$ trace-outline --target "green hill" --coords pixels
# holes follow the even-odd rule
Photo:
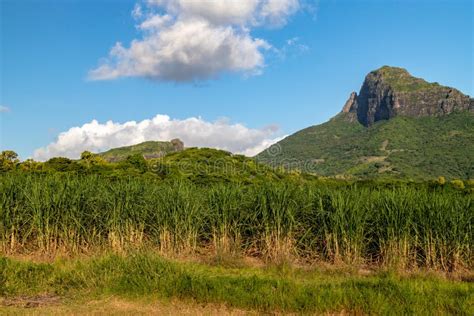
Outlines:
[[[184,149],[183,143],[178,139],[174,139],[169,142],[155,141],[149,141],[130,146],[121,147],[112,149],[97,155],[103,158],[109,162],[117,162],[125,160],[127,157],[138,154],[142,155],[146,159],[159,158],[164,156],[169,153],[180,151]]]
[[[284,179],[299,177],[295,174],[290,174],[273,169],[266,165],[257,163],[255,159],[246,157],[242,155],[235,155],[226,151],[208,148],[189,148],[182,151],[171,153],[159,159],[151,159],[149,163],[151,171],[158,175],[163,179],[185,179],[190,180],[196,183],[206,184],[217,183],[260,183],[274,180],[278,181]]]
[[[367,76],[359,95],[353,93],[344,107],[342,112],[326,123],[304,129],[286,138],[257,156],[257,160],[273,165],[281,165],[288,168],[297,168],[309,172],[326,176],[365,177],[394,177],[420,179],[432,179],[442,175],[448,178],[474,178],[474,114],[472,108],[473,100],[454,89],[430,83],[418,78],[410,77],[407,71],[400,68],[383,67]]]
[[[116,148],[96,155],[109,162],[95,167],[100,173],[126,174],[135,174],[132,169],[138,169],[138,171],[156,175],[163,180],[184,179],[203,184],[220,183],[251,183],[294,178],[298,175],[275,170],[264,164],[257,163],[255,159],[212,148],[185,148],[180,140],[176,139],[169,142],[148,141],[131,146]],[[77,170],[77,166],[63,169],[67,170]],[[82,161],[87,165],[87,161],[79,160],[79,165]],[[73,160],[67,163],[74,164]],[[46,164],[51,166],[51,161]],[[57,170],[60,168],[52,168]]]

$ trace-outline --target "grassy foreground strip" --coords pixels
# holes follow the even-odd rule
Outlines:
[[[60,297],[70,301],[88,299],[93,300],[111,295],[130,299],[150,298],[173,299],[208,304],[223,304],[230,307],[249,310],[293,312],[314,312],[323,313],[347,311],[364,313],[401,314],[474,314],[474,284],[466,282],[453,281],[430,275],[401,276],[394,273],[381,272],[366,276],[340,271],[316,269],[310,271],[288,267],[258,268],[234,268],[216,267],[195,263],[174,262],[151,253],[137,253],[125,256],[113,255],[106,255],[96,258],[58,260],[52,263],[41,263],[12,259],[4,257],[0,259],[0,292],[3,299],[32,296],[46,293]]]

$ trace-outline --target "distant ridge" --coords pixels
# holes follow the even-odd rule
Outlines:
[[[160,158],[169,153],[181,151],[184,149],[184,143],[179,139],[174,139],[168,142],[162,141],[149,141],[130,146],[128,146],[111,149],[105,152],[97,154],[109,162],[118,162],[124,160],[129,156],[137,154],[141,155],[146,159]]]
[[[412,76],[403,68],[385,66],[368,74],[365,79],[359,93],[352,92],[341,112],[329,121],[320,125],[309,127],[293,134],[274,145],[278,150],[272,148],[257,155],[257,160],[271,165],[302,169],[306,171],[325,176],[352,177],[360,178],[375,177],[396,177],[410,179],[431,179],[441,176],[452,178],[474,178],[474,100],[456,89],[429,82]]]

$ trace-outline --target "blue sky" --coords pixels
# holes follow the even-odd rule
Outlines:
[[[109,71],[107,80],[92,80],[91,71],[104,64],[114,64],[107,58],[112,47],[120,41],[127,50],[132,40],[142,40],[148,33],[136,26],[151,16],[173,15],[178,22],[185,14],[166,7],[147,8],[146,3],[135,1],[28,1],[1,0],[1,42],[0,123],[0,149],[15,149],[23,159],[32,156],[35,150],[53,143],[49,154],[58,153],[74,157],[78,151],[62,150],[61,146],[77,147],[92,146],[92,150],[105,149],[113,145],[125,145],[138,140],[179,135],[190,138],[191,145],[209,145],[239,152],[252,152],[274,140],[308,126],[324,122],[339,112],[351,91],[358,91],[366,73],[383,65],[406,67],[413,75],[454,87],[469,95],[474,95],[473,72],[473,1],[332,1],[306,2],[291,0],[294,7],[286,7],[287,11],[273,16],[258,12],[257,22],[246,20],[244,27],[226,19],[219,27],[229,27],[254,43],[257,38],[264,40],[267,46],[243,52],[238,46],[238,64],[224,56],[223,66],[210,74],[204,70],[204,78],[182,65],[163,76],[169,62],[161,60],[151,79],[136,67],[112,78]],[[119,125],[112,128],[124,128],[123,123],[135,120],[137,124],[130,130],[125,128],[122,134],[106,134],[105,138],[90,140],[91,136],[109,120]],[[82,127],[93,120],[98,120],[98,128],[94,124],[72,132],[60,143],[57,136],[73,127]],[[145,128],[145,137],[140,130],[152,123],[139,123],[158,114],[168,115],[153,121],[153,129]],[[131,14],[137,4],[150,15],[138,19]],[[176,82],[176,72],[182,73],[189,70],[191,80]],[[246,64],[240,64],[242,54],[260,53]],[[217,136],[232,133],[231,145],[226,147],[225,140]],[[219,63],[214,56],[204,57],[198,62]],[[214,134],[207,134],[206,128],[217,130]],[[205,15],[213,24],[216,16]],[[88,139],[74,139],[79,134]]]

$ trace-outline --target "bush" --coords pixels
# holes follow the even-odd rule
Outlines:
[[[452,186],[458,189],[465,189],[465,186],[463,181],[458,179],[456,179],[451,181]]]
[[[49,171],[62,172],[74,172],[81,171],[83,168],[79,163],[70,159],[63,157],[56,157],[49,159],[45,164],[44,162],[45,169]]]
[[[446,182],[446,180],[444,176],[440,176],[437,181],[439,185],[444,185]]]

